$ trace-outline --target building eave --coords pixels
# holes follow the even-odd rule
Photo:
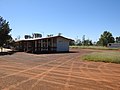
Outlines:
[[[29,41],[40,40],[53,38],[60,38],[58,37],[63,38],[70,41],[74,41],[74,40],[61,36],[51,36],[51,37],[39,38],[26,39],[17,40],[14,42],[18,42]]]

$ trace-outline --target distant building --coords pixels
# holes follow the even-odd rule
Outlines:
[[[32,53],[37,52],[68,52],[69,50],[69,41],[70,43],[71,39],[66,38],[62,36],[51,36],[53,37],[41,38],[34,38],[28,39],[18,40],[14,41],[16,42],[16,50],[21,51],[30,52],[34,52]]]
[[[109,43],[107,46],[110,48],[120,48],[120,43]]]

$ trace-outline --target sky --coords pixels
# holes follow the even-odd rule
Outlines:
[[[13,38],[21,37],[21,39],[23,38],[25,34],[39,33],[43,34],[43,37],[45,37],[49,34],[57,35],[58,33],[62,33],[62,35],[69,38],[74,39],[74,40],[78,38],[82,39],[83,35],[85,35],[85,38],[93,41],[97,41],[102,33],[105,31],[108,31],[112,33],[114,37],[119,36],[120,36],[120,0],[0,0],[0,16],[1,16],[8,21],[9,21],[10,27],[12,29],[11,34]]]

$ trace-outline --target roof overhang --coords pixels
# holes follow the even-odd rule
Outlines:
[[[27,39],[17,40],[14,42],[19,42],[30,41],[41,40],[53,38],[60,38],[58,37],[63,38],[70,41],[74,41],[74,40],[61,36],[53,36],[51,37],[39,38],[35,38]]]

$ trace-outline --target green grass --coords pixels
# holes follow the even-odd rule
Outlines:
[[[90,49],[103,50],[118,50],[118,48],[111,48],[100,46],[70,46],[70,48],[74,48],[85,49]]]
[[[116,63],[120,64],[120,52],[115,51],[117,52],[109,51],[111,52],[105,51],[101,52],[95,52],[82,56],[82,59],[85,60],[89,61],[102,62]]]

